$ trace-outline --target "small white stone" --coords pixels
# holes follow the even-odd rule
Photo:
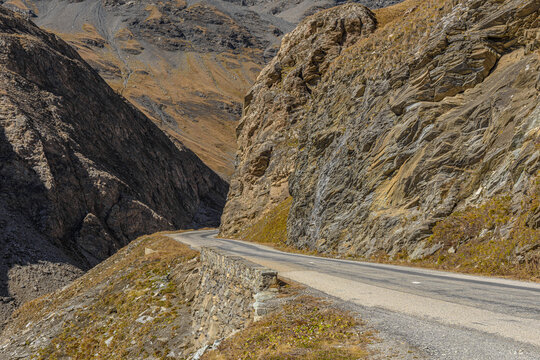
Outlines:
[[[154,318],[153,317],[146,315],[142,315],[144,316],[140,316],[137,320],[136,318],[136,322],[140,322],[138,323],[144,324],[150,321],[154,320]]]
[[[106,340],[105,341],[106,346],[109,347],[114,337],[115,336],[112,336]]]

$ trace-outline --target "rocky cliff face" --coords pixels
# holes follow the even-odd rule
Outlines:
[[[279,54],[263,71],[246,99],[245,114],[238,129],[239,153],[221,229],[222,235],[237,236],[247,231],[290,195],[292,200],[287,226],[288,244],[329,253],[368,256],[381,252],[392,255],[403,254],[416,258],[447,249],[451,252],[473,239],[510,239],[504,261],[522,259],[524,249],[534,250],[540,243],[536,222],[538,191],[540,109],[539,104],[540,76],[540,3],[535,0],[497,0],[410,1],[372,13],[358,5],[334,9],[309,18],[284,40]],[[297,58],[290,49],[309,48],[315,34],[317,43],[335,44]],[[334,27],[320,26],[333,21]],[[351,21],[352,8],[357,16]]]
[[[373,13],[363,6],[351,4],[326,11],[305,21],[294,31],[284,37],[279,53],[261,73],[257,82],[246,96],[245,102],[244,115],[239,124],[237,130],[239,148],[237,158],[236,173],[232,180],[228,199],[222,220],[222,233],[228,236],[238,236],[251,223],[256,221],[267,211],[274,208],[287,199],[289,195],[288,184],[289,177],[295,167],[299,133],[303,120],[307,116],[309,103],[312,97],[312,90],[318,83],[332,61],[338,57],[343,49],[375,30],[376,20]]]
[[[207,167],[190,151],[176,146],[147,118],[111,89],[90,66],[86,64],[74,50],[54,35],[45,32],[7,10],[0,8],[0,172],[1,176],[0,215],[0,242],[3,256],[0,265],[1,320],[5,320],[8,310],[24,301],[63,285],[86,269],[109,256],[137,236],[159,230],[185,227],[217,225],[228,185]]]
[[[234,127],[241,114],[241,102],[246,91],[252,85],[263,65],[274,56],[282,35],[292,30],[302,18],[319,10],[334,6],[342,1],[335,0],[301,0],[293,1],[271,0],[237,1],[224,0],[200,1],[173,1],[155,2],[151,1],[97,0],[70,1],[66,0],[0,0],[3,4],[28,16],[40,26],[52,31],[75,47],[86,61],[97,70],[110,85],[128,99],[171,136],[179,140],[196,153],[206,164],[226,178],[232,174],[235,151]],[[395,0],[360,0],[368,6],[381,6],[395,3]]]

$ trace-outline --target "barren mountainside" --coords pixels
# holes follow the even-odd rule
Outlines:
[[[431,0],[423,1],[409,0],[392,7],[371,11],[359,5],[351,4],[321,12],[305,20],[290,34],[284,37],[279,53],[263,71],[246,98],[243,117],[238,128],[237,164],[221,226],[221,234],[230,237],[249,236],[255,240],[270,228],[284,228],[284,241],[296,247],[334,254],[368,257],[384,254],[412,259],[438,256],[441,262],[460,257],[485,270],[504,268],[540,262],[539,206],[540,52],[540,3],[536,0]]]
[[[38,25],[55,33],[72,45],[91,66],[95,68],[111,87],[122,94],[164,130],[192,150],[210,167],[227,179],[232,174],[235,151],[234,127],[241,114],[241,102],[246,91],[253,83],[264,64],[273,57],[282,35],[292,30],[303,17],[342,2],[337,0],[297,0],[293,1],[271,0],[238,1],[230,0],[193,1],[104,0],[2,0],[3,5],[23,13]],[[393,4],[397,0],[360,0],[365,5],[377,7]]]
[[[228,185],[189,150],[173,143],[161,130],[123,98],[115,93],[88,64],[84,62],[75,50],[54,35],[43,31],[10,11],[0,7],[0,243],[2,255],[0,262],[0,321],[4,321],[12,308],[29,299],[62,286],[140,235],[166,229],[217,225]]]

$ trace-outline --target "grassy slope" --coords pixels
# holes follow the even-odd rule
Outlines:
[[[370,355],[367,347],[375,338],[372,332],[363,330],[360,322],[349,314],[331,307],[321,300],[307,296],[301,296],[286,305],[279,311],[251,325],[247,328],[221,343],[217,350],[207,353],[202,360],[248,360],[263,359],[267,360],[276,359],[285,360],[292,359],[321,360],[325,359],[340,360],[348,360],[365,359]]]
[[[251,226],[240,233],[239,238],[249,241],[271,244],[278,245],[285,245],[287,238],[287,219],[293,199],[290,197],[265,214]]]
[[[8,331],[26,346],[31,347],[35,359],[57,359],[61,358],[94,359],[94,354],[100,354],[100,358],[118,359],[139,356],[152,356],[165,359],[171,350],[187,344],[190,329],[189,296],[185,294],[185,287],[190,285],[186,278],[196,266],[198,253],[188,247],[160,234],[139,238],[65,288],[39,298],[24,305],[15,312]],[[52,336],[50,342],[40,343],[43,333]],[[30,333],[27,324],[32,325]]]

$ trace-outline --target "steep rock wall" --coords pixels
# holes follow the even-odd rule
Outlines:
[[[295,167],[298,148],[298,132],[307,113],[312,93],[330,64],[347,47],[373,31],[376,23],[373,13],[365,7],[353,3],[322,12],[302,22],[296,30],[285,36],[278,54],[259,76],[257,81],[245,98],[244,115],[237,128],[238,147],[235,175],[231,181],[229,195],[222,219],[221,232],[223,236],[241,236],[250,225],[260,219],[267,212],[284,201],[290,196],[288,186],[289,176]]]
[[[418,258],[432,252],[426,241],[437,223],[470,206],[478,206],[501,195],[509,196],[511,204],[508,216],[517,220],[521,216],[524,204],[534,199],[539,166],[539,147],[540,32],[538,0],[478,1],[410,1],[376,12],[380,27],[366,37],[358,39],[327,65],[307,97],[289,95],[289,103],[302,102],[302,111],[294,126],[280,124],[278,118],[253,112],[253,104],[263,104],[263,109],[287,95],[287,87],[270,92],[264,85],[298,71],[312,63],[309,57],[285,70],[274,65],[287,55],[281,54],[262,73],[248,97],[244,117],[239,128],[239,160],[223,218],[222,235],[237,236],[263,213],[275,207],[268,194],[289,192],[293,199],[287,225],[289,244],[324,252],[368,256],[381,252],[393,255],[404,251]],[[266,142],[274,149],[289,144],[290,151],[284,157],[272,150],[263,161],[243,160],[259,159]],[[295,31],[298,47],[309,46],[311,39],[302,24]],[[328,31],[318,36],[332,39],[335,33]],[[282,49],[291,47],[285,38]],[[265,165],[280,163],[288,165],[284,167]],[[508,231],[501,230],[499,236],[508,236]],[[316,23],[319,15],[307,20]],[[527,225],[533,232],[535,224]]]

